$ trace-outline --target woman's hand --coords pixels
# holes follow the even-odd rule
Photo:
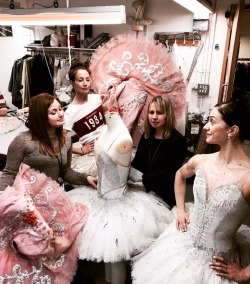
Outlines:
[[[93,151],[94,149],[94,141],[92,141],[88,143],[85,143],[85,145],[81,147],[82,154],[84,155],[89,153]]]
[[[187,224],[191,223],[190,222],[189,215],[189,213],[187,213],[183,210],[178,210],[177,208],[177,213],[176,224],[177,230],[182,230],[180,231],[186,232],[187,230]]]
[[[97,186],[97,181],[98,181],[97,177],[89,176],[87,176],[87,180],[91,186],[93,186],[96,190]]]
[[[214,261],[210,263],[210,267],[217,272],[217,275],[227,279],[232,280],[238,283],[243,283],[249,280],[250,280],[250,276],[247,276],[246,270],[242,268],[240,262],[239,255],[237,255],[236,260],[236,262],[232,262],[228,260],[221,256],[217,255],[213,257]]]

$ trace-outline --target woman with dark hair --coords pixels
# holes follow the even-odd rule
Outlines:
[[[29,165],[32,168],[46,174],[47,176],[60,183],[64,182],[81,185],[90,183],[91,185],[95,185],[95,179],[83,173],[79,173],[71,169],[71,164],[72,148],[71,139],[63,134],[64,114],[61,104],[57,98],[47,93],[43,93],[34,97],[30,100],[29,111],[29,117],[25,124],[29,129],[29,130],[20,134],[13,140],[8,149],[6,165],[0,177],[0,191],[2,191],[8,186],[12,185],[22,163]]]
[[[30,100],[29,115],[26,125],[29,130],[21,133],[13,140],[8,149],[6,166],[0,176],[0,213],[1,217],[0,224],[0,278],[5,284],[11,279],[16,283],[54,283],[67,284],[72,282],[77,266],[78,235],[82,230],[88,216],[88,210],[86,206],[71,201],[60,185],[64,181],[80,185],[87,184],[87,181],[95,187],[95,178],[82,173],[75,172],[71,168],[71,139],[63,135],[64,114],[61,104],[56,97],[46,93],[41,93]]]
[[[250,109],[249,104],[233,101],[228,103],[218,104],[212,109],[207,124],[203,127],[206,131],[206,143],[215,144],[221,146],[218,152],[210,154],[196,155],[177,171],[175,181],[175,191],[177,207],[176,212],[176,220],[170,224],[151,247],[135,257],[132,275],[135,283],[153,284],[164,283],[220,284],[233,283],[249,280],[249,254],[249,238],[250,234],[249,227],[241,226],[250,211],[250,159],[243,150],[243,140],[250,140]],[[194,194],[194,206],[192,212],[185,203],[186,179],[195,175],[193,190]],[[239,262],[235,262],[240,257],[243,265],[248,265],[247,269],[239,266]]]
[[[91,82],[91,73],[87,65],[84,63],[79,62],[71,66],[68,74],[74,91],[74,97],[72,101],[69,105],[65,113],[65,122],[64,129],[77,135],[79,142],[74,143],[73,147],[72,168],[79,172],[83,172],[93,176],[96,176],[96,164],[93,152],[94,148],[94,142],[99,136],[101,130],[104,124],[104,118],[102,106],[102,100],[100,94],[90,94]]]
[[[147,111],[147,118],[145,121],[145,131],[141,137],[136,153],[131,165],[134,168],[138,170],[142,173],[142,182],[147,192],[153,191],[157,194],[171,207],[175,206],[174,183],[175,173],[182,165],[186,156],[187,147],[185,139],[182,134],[175,129],[175,125],[176,121],[175,116],[170,99],[166,97],[157,96],[149,103]]]

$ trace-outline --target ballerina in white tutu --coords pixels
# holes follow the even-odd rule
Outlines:
[[[175,187],[177,210],[176,222],[171,223],[151,247],[135,257],[132,274],[134,284],[185,284],[189,283],[196,284],[226,284],[246,281],[250,267],[250,253],[249,249],[250,233],[249,227],[241,225],[250,212],[250,159],[243,150],[243,140],[250,140],[250,108],[239,102],[231,102],[217,105],[211,112],[208,123],[204,127],[206,134],[206,143],[220,145],[220,151],[212,154],[197,155],[190,159],[176,174]],[[195,201],[193,211],[190,215],[185,203],[186,179],[196,174],[193,188]],[[238,269],[238,273],[232,272],[238,253],[241,257],[242,265],[248,265],[248,269]]]
[[[79,258],[99,262],[103,261],[107,264],[111,264],[110,268],[111,274],[110,278],[112,284],[120,284],[125,283],[126,277],[126,270],[125,261],[130,260],[132,256],[137,254],[151,245],[173,218],[172,214],[164,203],[159,198],[147,193],[144,190],[130,187],[127,182],[130,168],[131,155],[133,146],[132,139],[118,112],[106,112],[105,117],[106,123],[99,137],[95,144],[95,150],[97,162],[98,182],[96,191],[90,187],[86,186],[74,189],[68,193],[72,200],[80,202],[88,206],[90,214],[83,232],[80,238],[79,253]]]

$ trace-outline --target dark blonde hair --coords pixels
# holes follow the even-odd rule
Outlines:
[[[155,131],[155,129],[150,125],[148,117],[149,111],[151,104],[155,103],[160,109],[162,113],[166,114],[166,119],[164,127],[163,139],[165,139],[169,138],[171,134],[173,129],[175,128],[176,120],[171,101],[168,97],[157,96],[148,104],[147,113],[147,117],[145,121],[144,127],[145,131],[144,135],[146,139],[150,137]]]
[[[53,146],[50,138],[48,132],[49,126],[50,128],[48,117],[48,110],[52,103],[56,100],[61,104],[58,98],[54,96],[47,93],[43,93],[31,98],[29,105],[29,116],[25,124],[28,127],[32,134],[32,139],[39,141],[39,146],[40,152],[46,155],[52,156],[56,156],[57,154]],[[65,144],[65,137],[63,131],[63,127],[57,127],[56,130],[56,135],[59,140],[59,145],[61,146]]]

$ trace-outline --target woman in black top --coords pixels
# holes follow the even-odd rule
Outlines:
[[[171,102],[167,97],[156,97],[149,103],[147,113],[147,118],[145,122],[145,131],[141,137],[135,156],[132,162],[131,166],[143,173],[142,178],[143,184],[147,192],[153,191],[157,194],[172,208],[177,203],[175,202],[174,187],[175,173],[182,165],[186,156],[187,145],[184,136],[175,129],[175,125],[176,121]]]

